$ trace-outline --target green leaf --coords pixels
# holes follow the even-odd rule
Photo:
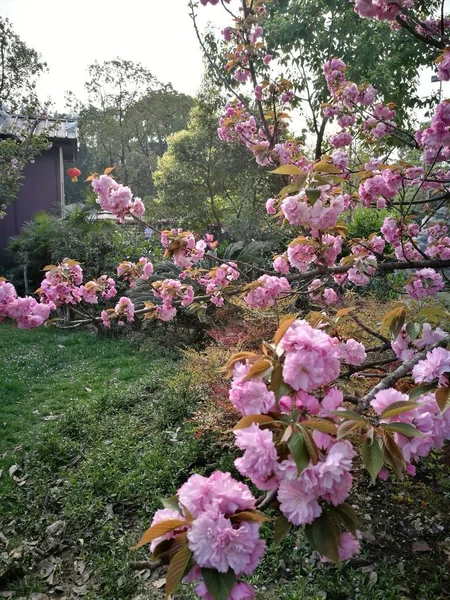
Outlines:
[[[439,387],[436,392],[435,397],[441,413],[444,413],[450,406],[450,388],[446,387]]]
[[[271,174],[288,175],[300,175],[304,173],[304,171],[298,167],[293,165],[283,165],[272,171],[270,171]]]
[[[411,401],[398,401],[386,407],[380,415],[380,419],[384,419],[404,413],[414,409],[420,406],[418,403]]]
[[[165,555],[167,556],[169,553],[170,549],[172,545],[173,539],[169,539],[171,540],[164,540],[157,545],[152,555],[152,560],[155,561],[161,558]]]
[[[137,545],[131,548],[131,550],[136,550],[143,546],[148,544],[152,541],[161,536],[176,529],[187,526],[188,524],[186,520],[176,519],[167,519],[169,520],[162,521],[152,526],[145,532],[140,540]]]
[[[251,425],[255,423],[259,425],[264,425],[272,423],[275,420],[267,415],[255,414],[257,415],[248,415],[244,417],[237,423],[233,429],[234,431],[247,428],[251,426]]]
[[[257,510],[247,510],[249,511],[244,511],[237,513],[230,517],[231,522],[240,522],[244,521],[261,523],[269,520],[263,513]]]
[[[391,466],[395,474],[398,479],[403,479],[403,472],[405,468],[405,460],[402,451],[389,431],[385,429],[381,430],[380,446],[384,461]]]
[[[283,382],[282,371],[282,366],[281,364],[277,364],[274,368],[271,374],[269,389],[274,392],[281,386]]]
[[[186,544],[175,556],[174,556],[169,565],[166,577],[165,596],[166,600],[172,593],[185,575],[192,555],[191,551]]]
[[[319,457],[319,452],[316,444],[310,431],[302,428],[302,432],[306,446],[308,454],[313,465],[317,464]]]
[[[292,524],[281,514],[275,521],[274,530],[274,540],[275,546],[279,546],[282,542],[287,536],[292,528]]]
[[[337,439],[342,439],[351,433],[356,431],[359,429],[366,428],[366,423],[362,421],[348,420],[349,421],[344,421],[340,424],[336,435]]]
[[[235,583],[235,574],[231,569],[226,573],[221,573],[213,569],[202,568],[201,571],[204,582],[209,592],[214,599],[215,600],[228,600],[232,589]]]
[[[339,417],[348,419],[356,421],[365,421],[365,420],[362,416],[355,412],[351,410],[343,409],[344,410],[340,410],[331,412],[331,414],[335,415]]]
[[[409,322],[406,326],[406,332],[410,338],[413,343],[417,338],[420,332],[421,328],[419,324]]]
[[[305,190],[306,195],[308,199],[311,203],[314,203],[320,198],[321,192],[319,189],[311,188],[309,188]]]
[[[336,435],[337,427],[335,423],[326,419],[317,418],[313,418],[302,422],[302,426],[306,428],[315,430],[332,435]]]
[[[405,423],[393,423],[385,425],[385,429],[391,432],[395,432],[400,433],[408,437],[423,437],[423,434],[415,427],[409,424]]]
[[[174,496],[169,498],[161,498],[160,500],[164,508],[180,511],[179,503],[178,500],[178,496]]]
[[[290,437],[287,443],[288,447],[292,454],[296,463],[299,474],[309,465],[310,458],[306,442],[303,435],[295,431]]]
[[[436,389],[436,385],[432,383],[428,383],[426,384],[422,384],[414,388],[409,392],[409,396],[410,400],[415,400],[421,396]]]
[[[339,562],[339,553],[340,531],[335,520],[328,511],[324,511],[320,517],[313,522],[313,524],[305,527],[305,532],[312,546],[323,556],[325,556],[334,562]]]
[[[372,440],[368,439],[365,439],[362,446],[362,458],[365,466],[372,478],[372,482],[375,483],[376,479],[384,464],[384,461],[380,445],[377,439]]]
[[[354,509],[347,503],[344,503],[337,506],[332,509],[337,513],[344,524],[346,529],[356,536],[356,532],[359,526],[359,520],[357,515]]]

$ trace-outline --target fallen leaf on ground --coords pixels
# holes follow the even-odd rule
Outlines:
[[[432,550],[432,549],[425,540],[419,540],[415,542],[414,542],[412,546],[413,551],[416,552],[428,552]]]

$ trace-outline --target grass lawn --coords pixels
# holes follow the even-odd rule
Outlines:
[[[176,350],[167,349],[165,339],[144,338],[138,340],[97,338],[88,332],[65,332],[45,328],[25,332],[0,325],[0,521],[0,592],[10,598],[35,600],[34,594],[49,594],[43,598],[102,600],[128,600],[163,599],[159,583],[165,572],[134,572],[129,561],[147,558],[146,550],[128,551],[148,524],[153,512],[160,507],[159,498],[172,495],[192,471],[208,474],[216,469],[233,470],[234,453],[210,433],[203,437],[194,435],[191,418],[208,393],[200,389]],[[448,598],[450,545],[449,518],[450,497],[449,470],[442,454],[432,455],[413,480],[370,487],[368,478],[356,468],[359,484],[351,500],[360,515],[365,538],[361,556],[340,566],[322,565],[299,530],[275,550],[271,545],[271,525],[263,525],[269,546],[265,561],[251,578],[260,600],[443,600]],[[176,600],[193,600],[193,593],[188,586],[176,593]]]

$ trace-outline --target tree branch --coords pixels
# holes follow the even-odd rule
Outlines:
[[[419,353],[412,359],[402,364],[401,366],[391,373],[381,381],[367,394],[363,398],[359,400],[357,407],[358,411],[361,412],[365,411],[369,407],[371,400],[375,397],[378,392],[392,387],[398,381],[410,373],[415,365],[426,358],[427,353],[439,347],[444,347],[449,343],[450,338],[447,337]]]

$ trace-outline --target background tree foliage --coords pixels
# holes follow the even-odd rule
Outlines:
[[[322,154],[327,122],[321,115],[321,104],[330,100],[322,69],[324,61],[334,56],[341,57],[348,66],[348,78],[358,84],[372,83],[386,100],[396,104],[399,126],[408,127],[417,116],[416,109],[427,109],[435,103],[439,93],[438,85],[426,98],[418,92],[421,68],[431,65],[437,53],[403,30],[394,31],[388,23],[369,19],[362,19],[354,12],[354,4],[346,0],[279,0],[268,5],[268,13],[263,22],[267,49],[280,63],[279,73],[294,82],[296,97],[291,105],[298,109],[301,123],[306,119],[307,129],[317,137],[316,156]],[[215,33],[209,31],[202,42],[209,56],[208,73],[221,86],[235,91],[239,85],[222,67],[226,62],[226,46],[217,40]],[[441,6],[440,0],[419,0],[415,3],[416,13],[426,10],[429,15]]]
[[[9,20],[0,16],[0,102],[7,103],[10,111],[14,112],[23,104],[29,105],[34,104],[36,100],[35,87],[38,76],[46,70],[47,65],[42,60],[40,55],[33,49],[27,46],[14,31]]]
[[[153,173],[157,165],[157,157],[163,154],[167,146],[167,138],[171,133],[185,127],[192,101],[188,96],[176,92],[170,84],[162,84],[141,64],[119,59],[100,64],[95,63],[89,67],[89,76],[86,86],[88,93],[88,101],[85,105],[78,103],[80,135],[80,154],[78,163],[83,172],[102,171],[109,166],[116,166],[116,175],[139,196],[154,194]],[[70,201],[80,200],[83,185],[72,187]]]
[[[177,218],[179,224],[185,227],[195,226],[206,229],[212,226],[219,228],[224,227],[240,239],[251,239],[261,227],[265,220],[261,216],[263,204],[271,192],[273,180],[258,167],[245,148],[238,145],[225,143],[219,139],[217,132],[218,110],[219,96],[212,90],[203,90],[191,112],[187,128],[169,137],[167,151],[158,162],[158,170],[155,174],[155,181],[158,191],[157,200],[149,205],[150,211],[157,217]]]

